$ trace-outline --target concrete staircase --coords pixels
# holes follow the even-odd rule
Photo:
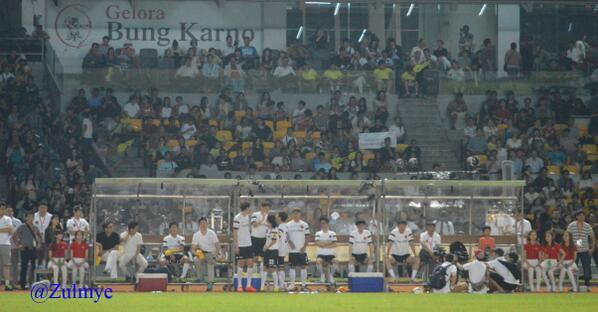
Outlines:
[[[443,170],[461,170],[461,163],[458,159],[457,152],[459,147],[456,142],[449,140],[447,133],[447,128],[441,118],[439,110],[435,99],[399,99],[398,110],[401,116],[406,129],[408,139],[416,139],[422,151],[422,160],[423,170],[430,170],[435,163],[441,164]]]
[[[131,153],[126,157],[125,157],[120,160],[114,165],[112,167],[114,173],[114,177],[149,177],[149,168],[143,167],[143,160],[141,157],[137,157],[136,154]]]

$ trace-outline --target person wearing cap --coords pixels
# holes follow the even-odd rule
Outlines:
[[[83,238],[86,239],[89,233],[90,229],[89,223],[82,217],[82,209],[80,205],[74,206],[74,214],[72,218],[67,221],[67,230],[69,234],[69,242],[72,242],[74,239],[77,231],[83,231]]]
[[[579,211],[575,214],[576,220],[572,222],[568,225],[567,229],[572,235],[577,248],[577,254],[576,263],[581,262],[583,269],[583,277],[586,288],[589,293],[590,290],[590,282],[592,277],[591,266],[591,256],[593,253],[595,248],[596,242],[595,234],[590,224],[585,222],[585,214],[583,211]]]
[[[486,284],[488,279],[488,273],[486,264],[483,262],[485,257],[485,251],[482,249],[477,249],[474,253],[475,256],[473,260],[463,265],[457,264],[460,269],[468,272],[468,293],[483,294],[487,293],[488,289]]]

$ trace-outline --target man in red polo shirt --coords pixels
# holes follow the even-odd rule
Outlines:
[[[56,284],[58,283],[58,276],[60,270],[62,274],[62,279],[61,281],[63,285],[67,285],[67,271],[66,254],[69,248],[68,244],[63,241],[63,232],[55,232],[55,242],[50,245],[49,252],[49,259],[50,257],[49,267],[53,272],[53,283]]]
[[[77,231],[75,235],[75,239],[71,245],[71,253],[72,259],[69,261],[68,266],[72,271],[72,282],[76,284],[76,276],[79,272],[79,285],[83,285],[85,278],[85,271],[90,267],[86,260],[88,257],[88,251],[89,247],[86,241],[83,240],[84,235],[84,231]]]

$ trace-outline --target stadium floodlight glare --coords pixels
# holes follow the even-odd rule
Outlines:
[[[306,2],[305,3],[305,4],[312,5],[328,5],[332,4],[331,2],[327,2],[313,1],[308,1]]]
[[[337,16],[339,12],[341,4],[340,2],[337,2],[336,7],[335,5],[334,16]]]
[[[478,15],[481,16],[483,15],[487,7],[487,4],[482,4],[484,5],[480,8],[482,9],[480,10]]]
[[[367,29],[363,29],[363,30],[358,40],[359,43],[361,43],[367,31]]]
[[[300,27],[296,36],[296,39],[300,39],[303,32],[303,26],[300,26]]]
[[[411,3],[408,10],[406,14],[406,16],[410,16],[411,15],[414,8],[415,8],[415,4],[413,3]]]

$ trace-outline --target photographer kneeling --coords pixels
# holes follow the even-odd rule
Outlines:
[[[433,293],[441,293],[460,292],[464,292],[467,288],[466,283],[457,283],[458,278],[457,275],[458,272],[456,264],[456,257],[452,254],[448,254],[444,256],[445,261],[441,264],[434,268],[434,269],[430,275],[427,285]]]

